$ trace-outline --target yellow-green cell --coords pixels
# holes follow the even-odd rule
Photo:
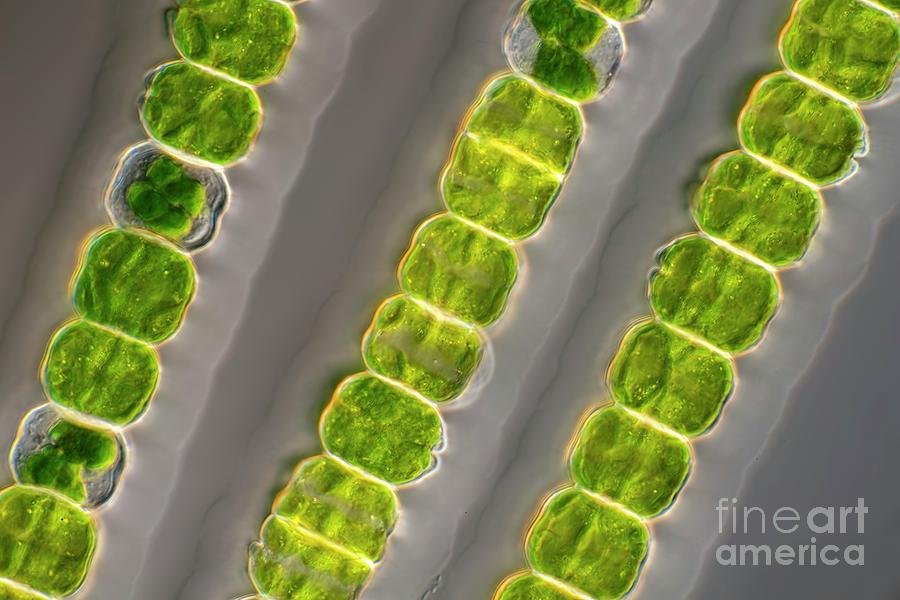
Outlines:
[[[656,516],[671,504],[686,479],[690,464],[690,449],[684,441],[645,424],[619,407],[611,406],[597,411],[588,419],[579,436],[572,455],[571,470],[575,482],[586,489],[602,494],[644,517]]]
[[[609,373],[609,385],[616,401],[655,420],[673,430],[687,436],[697,435],[707,430],[717,419],[724,403],[732,391],[734,378],[732,363],[723,356],[705,347],[690,341],[658,322],[652,321],[636,325],[626,334],[612,363]]]
[[[334,460],[324,456],[317,456],[303,462],[281,497],[274,512],[285,519],[307,530],[318,533],[354,554],[360,554],[372,562],[381,559],[387,537],[394,525],[397,515],[396,500],[392,491],[384,485],[365,478]]]
[[[53,596],[66,596],[77,590],[83,582],[93,556],[96,536],[94,525],[88,514],[72,503],[50,493],[32,488],[13,486],[0,492],[0,576],[20,583],[40,592]]]
[[[49,396],[60,405],[115,425],[126,425],[143,414],[158,382],[159,374],[158,356],[151,347],[83,321],[76,321],[65,326],[53,337],[44,360],[43,375],[44,383]]]
[[[641,521],[574,489],[568,489],[552,497],[529,532],[526,542],[526,554],[531,565],[536,571],[551,576],[577,588],[598,600],[609,600],[622,597],[631,589],[641,569],[648,547],[648,533]]]
[[[175,46],[185,58],[223,72],[245,82],[256,84],[267,82],[277,76],[284,67],[296,38],[297,26],[293,11],[287,5],[271,0],[187,0],[179,6],[173,25]]]
[[[268,598],[276,598],[280,600],[353,600],[368,577],[371,568],[363,561],[329,546],[277,517],[271,517],[263,524],[261,542],[251,545],[249,567],[250,575],[257,590]]]
[[[204,207],[205,199],[205,189],[202,183],[188,176],[183,166],[167,156],[157,157],[146,171],[145,177],[130,184],[126,190],[125,196],[127,205],[148,229],[170,239],[179,240],[191,230],[194,219],[200,215]]]
[[[618,21],[627,21],[637,17],[647,10],[651,4],[651,0],[585,0],[586,3],[593,6],[606,15]]]
[[[478,137],[509,146],[554,172],[562,173],[568,170],[582,135],[583,123],[579,109],[570,103],[543,91],[523,78],[515,76],[505,76],[493,82],[476,105],[464,129]]]
[[[533,574],[524,574],[509,579],[503,583],[495,596],[495,600],[576,600],[576,597],[566,593],[550,584],[545,580]]]
[[[143,120],[149,134],[162,143],[206,161],[223,165],[232,163],[247,153],[261,126],[262,116],[260,100],[251,88],[225,79],[183,62],[176,62],[163,67],[153,75],[144,99],[142,110]]]
[[[561,182],[558,175],[508,152],[489,141],[463,136],[456,146],[443,180],[443,195],[449,209],[454,213],[508,238],[521,239],[534,233],[541,225],[549,208],[559,193]]]
[[[0,581],[0,600],[46,600],[46,596],[40,596],[14,586],[8,583]]]
[[[173,335],[180,326],[195,289],[195,270],[190,259],[173,248],[157,240],[130,230],[117,230],[102,232],[91,241],[84,255],[74,286],[74,301],[77,310],[88,319],[149,343],[158,343]]]
[[[495,321],[502,313],[517,275],[517,255],[511,245],[474,228],[451,216],[441,216],[428,222],[418,230],[410,248],[400,267],[399,276],[401,288],[414,297],[452,314],[470,324],[486,326]]]
[[[408,385],[428,399],[438,402],[450,400],[462,392],[480,362],[482,354],[482,340],[476,331],[438,315],[405,296],[397,296],[381,306],[363,343],[363,353],[367,367],[384,376]]]
[[[768,158],[812,182],[821,185],[833,183],[850,174],[854,168],[853,156],[864,150],[866,141],[865,127],[859,112],[846,104],[784,73],[779,73],[764,79],[756,87],[742,113],[739,128],[741,140],[748,150]]]
[[[702,185],[692,199],[691,210],[699,228],[714,237],[724,240],[773,266],[780,267],[795,262],[803,256],[820,221],[822,205],[820,194],[806,185],[780,174],[746,154],[739,152],[723,156],[714,163]]]
[[[900,28],[895,18],[858,0],[800,0],[782,37],[781,48],[786,66],[792,70],[824,85],[855,101],[870,100],[884,93],[890,85],[895,71],[900,50]]]
[[[439,415],[432,406],[371,375],[361,374],[344,381],[323,416],[321,427],[322,440],[327,450],[351,464],[381,479],[394,484],[402,484],[413,480],[431,469],[433,461],[432,452],[442,439],[442,428]]]
[[[720,247],[708,239],[698,236],[690,236],[681,239],[667,247],[660,255],[660,267],[651,279],[651,305],[661,319],[693,333],[726,352],[737,353],[747,349],[759,340],[776,309],[779,293],[775,276],[764,268]]]

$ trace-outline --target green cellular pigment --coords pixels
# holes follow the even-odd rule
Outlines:
[[[256,84],[267,82],[277,76],[283,69],[296,38],[296,23],[293,11],[287,5],[270,0],[185,0],[178,9],[174,24],[174,42],[180,53],[191,61],[208,66],[246,82]]]
[[[526,13],[531,23],[542,39],[556,42],[580,52],[588,51],[595,45],[606,28],[606,22],[601,16],[594,12],[586,9],[571,0],[531,0],[526,7]]]
[[[731,362],[723,356],[684,338],[657,321],[638,324],[626,334],[612,363],[609,373],[609,384],[614,397],[621,404],[648,416],[671,429],[688,436],[694,436],[704,432],[714,423],[733,387],[734,374]]]
[[[396,499],[388,487],[363,477],[332,459],[322,455],[303,461],[273,512],[309,531],[316,532],[352,553],[361,555],[372,561],[381,559],[387,537],[393,527],[397,517]]]
[[[200,182],[187,175],[183,166],[166,156],[159,156],[148,168],[144,177],[129,185],[125,194],[127,205],[149,230],[176,241],[191,231],[194,219],[201,214],[205,201],[205,188]]]
[[[900,27],[895,19],[881,11],[856,0],[800,0],[782,39],[782,54],[788,68],[820,83],[855,101],[870,100],[884,93],[890,85],[895,71],[900,50]]]
[[[832,183],[853,172],[853,156],[865,148],[865,127],[859,114],[849,106],[815,89],[784,73],[780,73],[766,79],[756,88],[743,113],[739,124],[740,136],[748,150],[766,157],[820,186]]]
[[[494,144],[464,135],[455,148],[443,180],[443,194],[448,207],[452,212],[510,239],[521,239],[534,233],[541,225],[551,205],[559,193],[561,183],[557,175],[507,152]]]
[[[159,376],[158,357],[152,348],[82,321],[76,321],[62,328],[52,339],[44,363],[44,381],[49,397],[62,406],[116,425],[127,425],[143,413],[156,387]]]
[[[17,473],[19,482],[55,490],[79,503],[83,503],[87,496],[83,477],[85,471],[98,471],[108,469],[116,463],[118,448],[115,437],[110,434],[80,427],[62,420],[55,423],[48,431],[49,445],[39,449],[24,460]]]
[[[4,582],[0,582],[0,600],[46,600],[46,597],[37,595],[23,590]]]
[[[276,517],[270,517],[263,526],[261,544],[253,544],[250,551],[250,574],[258,591],[268,597],[280,600],[352,600],[368,577],[370,568],[367,564],[347,554],[332,548]]]
[[[565,172],[570,166],[582,134],[583,125],[581,114],[576,106],[544,92],[524,79],[514,76],[506,76],[497,80],[490,86],[474,109],[465,129],[479,137],[506,145],[519,151],[539,163],[558,173]]]
[[[152,77],[142,110],[144,121],[150,135],[162,143],[210,162],[225,165],[232,163],[247,153],[260,128],[262,119],[260,99],[252,89],[216,76],[183,62],[176,62],[162,68]]]
[[[804,254],[819,223],[822,209],[820,195],[807,186],[774,171],[744,153],[733,153],[716,162],[692,200],[692,213],[700,229],[739,248],[776,267],[784,266],[799,260]]]
[[[408,385],[428,399],[438,402],[450,400],[461,393],[478,365],[482,355],[482,340],[474,330],[435,315],[408,298],[401,296],[390,300],[381,307],[374,319],[372,327],[363,344],[363,351],[366,365],[375,372]]]
[[[632,588],[647,553],[648,533],[640,521],[594,499],[583,492],[569,488],[551,498],[529,533],[526,542],[526,551],[529,562],[535,570],[560,580],[581,590],[599,600],[619,598]]]
[[[410,250],[401,264],[399,278],[402,289],[414,297],[448,312],[471,324],[486,326],[495,321],[502,313],[517,275],[517,257],[513,247],[450,216],[441,216],[429,222],[418,231]]]
[[[571,470],[575,482],[586,489],[602,494],[644,517],[652,517],[663,511],[671,504],[687,477],[690,463],[690,449],[684,441],[646,425],[619,407],[611,406],[597,411],[588,419],[579,436],[572,455]]]
[[[189,258],[163,243],[131,231],[118,229],[103,232],[92,240],[85,253],[74,285],[74,301],[77,310],[90,320],[121,331],[131,336],[149,343],[158,343],[172,336],[180,326],[195,289],[195,273],[193,264]]]
[[[442,439],[442,425],[437,411],[431,406],[368,374],[361,374],[346,381],[340,388],[323,416],[321,430],[322,440],[327,450],[351,464],[381,479],[394,484],[402,484],[413,480],[432,468],[432,452]]]
[[[37,591],[53,596],[68,596],[81,586],[92,559],[95,547],[95,527],[89,515],[70,502],[46,492],[31,488],[12,486],[0,492],[0,576],[23,584]]]
[[[548,583],[544,579],[532,574],[524,574],[506,581],[495,600],[576,600],[574,596],[565,593]]]
[[[599,82],[593,65],[579,52],[553,42],[546,41],[540,43],[532,70],[530,74],[539,82],[567,97],[577,101],[587,101],[597,94],[599,90]]]
[[[650,4],[650,0],[585,0],[587,4],[590,4],[606,15],[618,21],[626,21],[635,18],[644,12]]]
[[[653,276],[651,284],[651,305],[661,319],[697,335],[726,352],[737,353],[747,349],[760,339],[765,328],[775,311],[778,300],[778,287],[775,278],[769,271],[718,246],[710,240],[697,236],[690,236],[677,241],[664,250],[660,257],[661,267]]]

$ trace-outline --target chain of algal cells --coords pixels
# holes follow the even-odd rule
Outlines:
[[[75,315],[52,335],[41,366],[41,379],[49,402],[25,415],[9,458],[15,484],[0,491],[0,600],[28,600],[65,597],[77,591],[88,574],[98,541],[96,510],[111,498],[125,465],[126,443],[122,432],[146,411],[160,376],[156,346],[175,334],[195,293],[196,275],[190,254],[212,242],[230,194],[223,170],[249,152],[262,122],[262,109],[254,86],[270,82],[281,72],[297,37],[298,23],[291,6],[276,0],[185,0],[169,13],[169,28],[180,59],[157,67],[148,77],[140,108],[141,120],[151,139],[125,151],[106,193],[106,207],[113,224],[89,237],[71,286]]]
[[[479,365],[487,339],[483,330],[500,318],[517,277],[518,243],[536,233],[562,187],[585,129],[580,104],[596,99],[608,86],[623,56],[624,44],[619,23],[641,15],[650,2],[638,0],[526,0],[504,35],[505,53],[513,70],[490,79],[463,121],[439,183],[446,211],[429,218],[417,229],[397,271],[401,292],[381,303],[361,343],[365,371],[347,377],[338,386],[318,425],[324,453],[303,460],[276,501],[249,553],[249,574],[259,598],[282,600],[336,600],[356,598],[383,557],[387,540],[398,517],[397,488],[419,479],[435,467],[435,454],[444,437],[439,408],[461,395]]]
[[[896,0],[879,5],[860,0],[798,0],[780,39],[780,53],[785,69],[762,78],[753,89],[737,123],[741,149],[717,158],[691,200],[691,212],[700,231],[679,237],[658,253],[658,267],[649,279],[649,299],[653,314],[627,330],[608,371],[608,385],[614,402],[592,412],[576,436],[569,460],[572,484],[548,497],[526,535],[525,554],[529,568],[502,581],[494,600],[562,600],[580,598],[609,599],[624,597],[633,588],[648,554],[648,522],[671,506],[688,476],[692,456],[690,440],[714,425],[735,381],[734,358],[758,344],[781,299],[777,271],[798,262],[805,253],[823,212],[821,189],[843,180],[856,170],[855,158],[866,152],[867,132],[858,105],[883,95],[894,76],[900,45]]]

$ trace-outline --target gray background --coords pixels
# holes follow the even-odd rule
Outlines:
[[[330,0],[302,5],[302,39],[282,80],[263,90],[265,128],[251,158],[228,172],[236,194],[217,244],[197,259],[202,286],[181,333],[162,348],[163,383],[150,412],[129,434],[130,464],[115,501],[101,511],[101,552],[81,597],[107,599],[229,598],[249,590],[244,573],[245,548],[294,462],[316,450],[315,420],[336,379],[358,368],[358,340],[378,302],[395,289],[393,270],[417,222],[440,207],[435,183],[459,119],[487,76],[504,68],[499,36],[511,10],[509,0]],[[447,443],[436,472],[401,493],[402,518],[365,598],[395,600],[486,598],[501,577],[522,566],[522,534],[542,495],[565,480],[564,449],[584,412],[605,400],[602,375],[626,323],[646,313],[645,277],[659,244],[690,229],[684,190],[707,160],[735,146],[733,121],[754,78],[776,68],[774,40],[790,9],[788,0],[657,0],[647,18],[626,28],[629,50],[610,95],[586,110],[588,133],[567,188],[543,231],[523,247],[523,274],[508,313],[491,332],[489,363],[474,388],[445,412]],[[739,386],[716,430],[696,443],[694,472],[675,509],[654,524],[651,556],[634,598],[897,598],[900,584],[892,559],[899,525],[895,516],[898,411],[893,382],[899,309],[894,257],[900,249],[896,166],[900,151],[900,109],[886,101],[867,111],[872,147],[855,178],[826,194],[826,219],[802,267],[783,276],[784,303],[761,349],[739,360]],[[105,221],[100,194],[120,151],[141,138],[134,104],[145,70],[173,56],[161,22],[165,2],[90,0],[74,3],[4,0],[0,1],[1,111],[0,292],[0,436],[8,448],[22,413],[41,401],[35,373],[48,335],[69,313],[65,288],[84,236]],[[744,505],[767,508],[850,505],[863,496],[870,508],[863,537],[842,536],[838,543],[866,543],[866,567],[722,567],[715,564],[714,547],[735,541],[717,535],[716,501],[733,495]],[[808,544],[808,536],[767,535],[736,542]]]

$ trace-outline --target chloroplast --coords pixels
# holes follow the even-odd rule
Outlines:
[[[661,319],[701,337],[726,352],[736,353],[747,349],[760,339],[777,306],[779,293],[775,276],[764,268],[720,247],[712,241],[699,236],[691,236],[676,240],[660,254],[660,268],[651,279],[651,305]]]
[[[134,182],[127,188],[126,199],[128,206],[147,228],[165,237],[177,240],[189,233],[193,225],[193,221],[201,214],[205,203],[205,188],[199,181],[188,176],[182,166],[169,157],[160,156],[149,167],[144,178]]]
[[[562,581],[598,599],[620,598],[631,589],[639,573],[648,549],[648,533],[641,521],[574,489],[567,489],[552,497],[547,503],[529,533],[526,542],[526,553],[531,566],[537,571]]]
[[[593,6],[606,15],[619,21],[627,21],[635,18],[643,13],[651,4],[651,0],[585,0],[588,4]]]
[[[77,590],[83,582],[92,559],[96,542],[95,527],[90,517],[75,504],[50,493],[29,487],[13,486],[0,492],[0,576],[20,583],[40,592],[53,596],[66,596]]]
[[[417,233],[408,252],[400,266],[400,284],[402,289],[414,297],[452,314],[468,323],[485,326],[498,319],[504,308],[517,275],[517,256],[512,246],[450,216],[441,216],[426,223]]]
[[[405,296],[397,296],[381,306],[363,343],[363,352],[366,365],[377,373],[408,385],[430,400],[439,402],[452,399],[461,393],[479,364],[482,354],[482,342],[480,336],[472,329],[430,311]]]
[[[297,24],[292,10],[285,4],[271,0],[186,0],[179,7],[173,23],[174,42],[180,53],[189,60],[223,72],[245,82],[257,84],[269,81],[278,75],[284,67],[296,38]]]
[[[533,574],[523,574],[507,580],[494,598],[498,600],[577,600],[575,597],[550,584],[545,580]]]
[[[776,172],[744,153],[738,152],[722,157],[716,161],[692,200],[692,213],[700,229],[712,236],[724,240],[775,267],[788,265],[802,258],[820,221],[822,207],[821,198],[818,192],[799,182]]]
[[[389,483],[400,484],[412,481],[432,468],[433,460],[432,453],[442,440],[442,428],[439,415],[433,407],[369,374],[361,374],[346,380],[339,388],[322,418],[321,436],[326,449],[343,460]]]
[[[158,358],[154,350],[146,345],[80,320],[64,326],[52,339],[44,362],[43,378],[48,395],[61,406],[115,425],[127,425],[143,413],[156,387],[159,376]]]
[[[866,141],[865,127],[858,111],[844,103],[784,73],[777,73],[762,80],[757,86],[742,113],[739,128],[741,140],[748,150],[768,158],[815,184],[824,185],[835,182],[849,175],[854,169],[854,156],[864,150]]]
[[[0,581],[0,600],[46,600],[46,596],[40,596],[20,588],[16,587],[9,583]]]
[[[883,94],[889,86],[895,72],[900,51],[900,26],[895,18],[858,0],[800,0],[782,38],[781,49],[786,66],[796,72],[820,83],[855,101],[867,101]]]
[[[194,294],[195,274],[191,260],[173,248],[147,236],[128,230],[109,230],[98,235],[90,243],[84,255],[74,286],[74,301],[77,310],[89,320],[120,331],[135,338],[151,343],[161,342],[175,333],[181,324],[187,307]]]
[[[655,420],[673,430],[688,436],[697,435],[704,432],[714,423],[733,388],[734,375],[732,363],[723,356],[685,338],[658,322],[651,321],[638,324],[627,332],[612,362],[609,373],[609,384],[613,395],[618,402]]]
[[[397,505],[393,492],[384,485],[363,477],[332,459],[321,455],[303,461],[277,504],[274,512],[281,517],[305,529],[319,534],[351,552],[363,556],[372,562],[381,559],[387,538],[397,518]]]
[[[368,578],[370,567],[363,561],[321,541],[278,517],[272,516],[264,523],[260,542],[251,545],[249,569],[251,578],[257,590],[267,597],[282,600],[352,600]]]
[[[151,77],[142,108],[143,121],[149,134],[158,141],[180,151],[212,163],[227,165],[245,156],[261,127],[262,115],[259,98],[251,88],[225,79],[183,62],[174,62],[162,67]]]

